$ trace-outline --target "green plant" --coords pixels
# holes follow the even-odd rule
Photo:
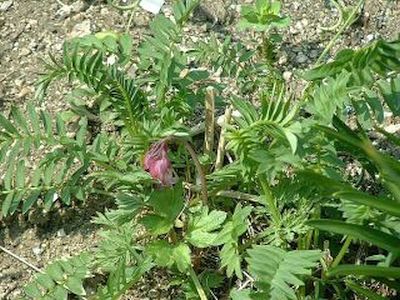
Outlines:
[[[281,16],[280,12],[281,6],[280,1],[270,0],[257,0],[254,6],[245,5],[241,7],[241,18],[237,27],[242,30],[251,29],[262,33],[262,40],[261,52],[262,56],[268,60],[273,60],[274,49],[277,42],[281,41],[281,36],[272,30],[279,28],[287,27],[290,22],[290,18],[286,16]]]
[[[296,97],[285,85],[278,74],[243,44],[228,37],[220,41],[215,35],[208,40],[192,43],[190,52],[184,49],[184,26],[198,1],[176,1],[172,6],[175,17],[156,16],[150,26],[149,34],[135,50],[128,35],[108,32],[67,41],[61,58],[51,57],[38,84],[37,101],[44,104],[52,82],[67,79],[73,88],[67,98],[68,110],[56,114],[54,125],[50,114],[28,105],[26,113],[14,107],[8,116],[1,114],[0,156],[5,175],[2,181],[2,211],[4,216],[35,208],[57,209],[51,204],[58,201],[65,205],[95,196],[110,200],[112,205],[92,219],[99,226],[101,239],[95,249],[67,261],[59,260],[50,265],[27,286],[26,295],[32,298],[66,298],[69,293],[84,297],[85,278],[89,276],[106,276],[91,296],[95,299],[118,299],[137,283],[140,277],[159,268],[168,269],[169,284],[180,286],[181,296],[188,299],[224,298],[228,295],[233,299],[350,299],[356,295],[373,299],[396,296],[399,274],[400,164],[395,154],[385,153],[371,141],[368,135],[371,130],[381,133],[381,140],[394,146],[400,146],[399,137],[381,128],[385,109],[398,116],[399,68],[398,41],[379,41],[356,51],[344,50],[331,62],[319,65],[304,74],[309,83],[301,97]],[[267,32],[277,24],[285,24],[287,20],[279,15],[279,2],[257,1],[255,8],[244,8],[246,24]],[[203,128],[216,127],[209,115],[203,125],[197,112],[203,109],[205,101],[210,115],[219,109],[228,107],[222,130],[226,155],[216,164],[216,147],[205,146],[208,137]],[[46,149],[40,160],[28,164],[36,151]],[[358,178],[345,170],[352,162],[357,166]],[[385,294],[373,289],[373,280],[390,291]],[[218,71],[222,75],[221,83],[211,75]],[[210,98],[209,90],[221,92]],[[339,32],[345,31],[346,20]],[[132,65],[138,66],[132,75]]]

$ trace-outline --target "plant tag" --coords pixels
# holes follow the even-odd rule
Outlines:
[[[143,9],[150,12],[154,14],[158,14],[162,6],[165,2],[165,0],[141,0],[139,4]]]

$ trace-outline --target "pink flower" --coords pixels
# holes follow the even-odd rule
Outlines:
[[[163,140],[153,144],[148,151],[145,156],[144,161],[144,169],[149,172],[152,177],[160,182],[162,186],[172,186],[175,182],[173,175],[173,171],[172,166],[167,154],[168,148],[167,143]]]

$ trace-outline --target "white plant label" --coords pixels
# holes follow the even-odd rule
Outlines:
[[[158,14],[161,8],[165,2],[165,0],[141,0],[139,4],[143,9],[150,12],[154,14]]]

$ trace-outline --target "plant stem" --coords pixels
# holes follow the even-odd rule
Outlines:
[[[139,2],[138,0],[133,2],[131,5],[123,6],[121,6],[113,3],[115,2],[112,0],[107,0],[107,3],[113,7],[115,8],[123,11],[132,10],[136,8]]]
[[[188,151],[192,158],[199,175],[201,183],[201,186],[203,202],[206,205],[208,201],[207,183],[204,171],[193,148],[187,141],[183,140],[181,140],[187,151]]]
[[[344,256],[346,252],[352,241],[352,238],[349,236],[348,235],[341,249],[333,262],[331,266],[331,268],[335,267],[340,263]]]
[[[203,288],[202,287],[197,275],[196,274],[192,266],[190,266],[189,269],[189,273],[192,280],[195,286],[201,300],[207,300],[207,297]]]
[[[264,194],[264,198],[269,209],[272,217],[272,219],[275,224],[276,225],[280,225],[279,224],[281,220],[281,215],[277,207],[275,199],[273,195],[267,179],[265,175],[260,175],[260,181]]]
[[[256,203],[260,203],[260,198],[259,196],[246,193],[238,191],[228,190],[223,190],[211,193],[209,193],[215,196],[230,198],[245,201],[255,202]],[[201,191],[201,187],[197,185],[186,182],[185,181],[184,185],[186,189],[197,192]]]
[[[7,254],[11,256],[19,261],[32,269],[37,272],[42,273],[42,270],[41,270],[24,259],[13,253],[5,248],[1,246],[0,245],[0,250],[1,250]]]
[[[359,1],[352,11],[351,13],[343,24],[335,35],[330,41],[327,46],[316,61],[315,65],[318,65],[322,60],[325,56],[331,49],[334,45],[336,41],[339,37],[351,24],[355,15],[365,0],[359,0]]]
[[[359,0],[359,1],[343,24],[335,35],[330,41],[321,54],[318,58],[313,67],[317,67],[321,62],[325,56],[331,49],[334,45],[336,41],[339,37],[350,25],[352,20],[354,16],[365,0]],[[303,98],[304,99],[305,99],[307,94],[308,89],[314,84],[312,82],[308,82],[305,87],[304,87],[302,92]],[[300,109],[301,105],[300,105],[296,108]]]

